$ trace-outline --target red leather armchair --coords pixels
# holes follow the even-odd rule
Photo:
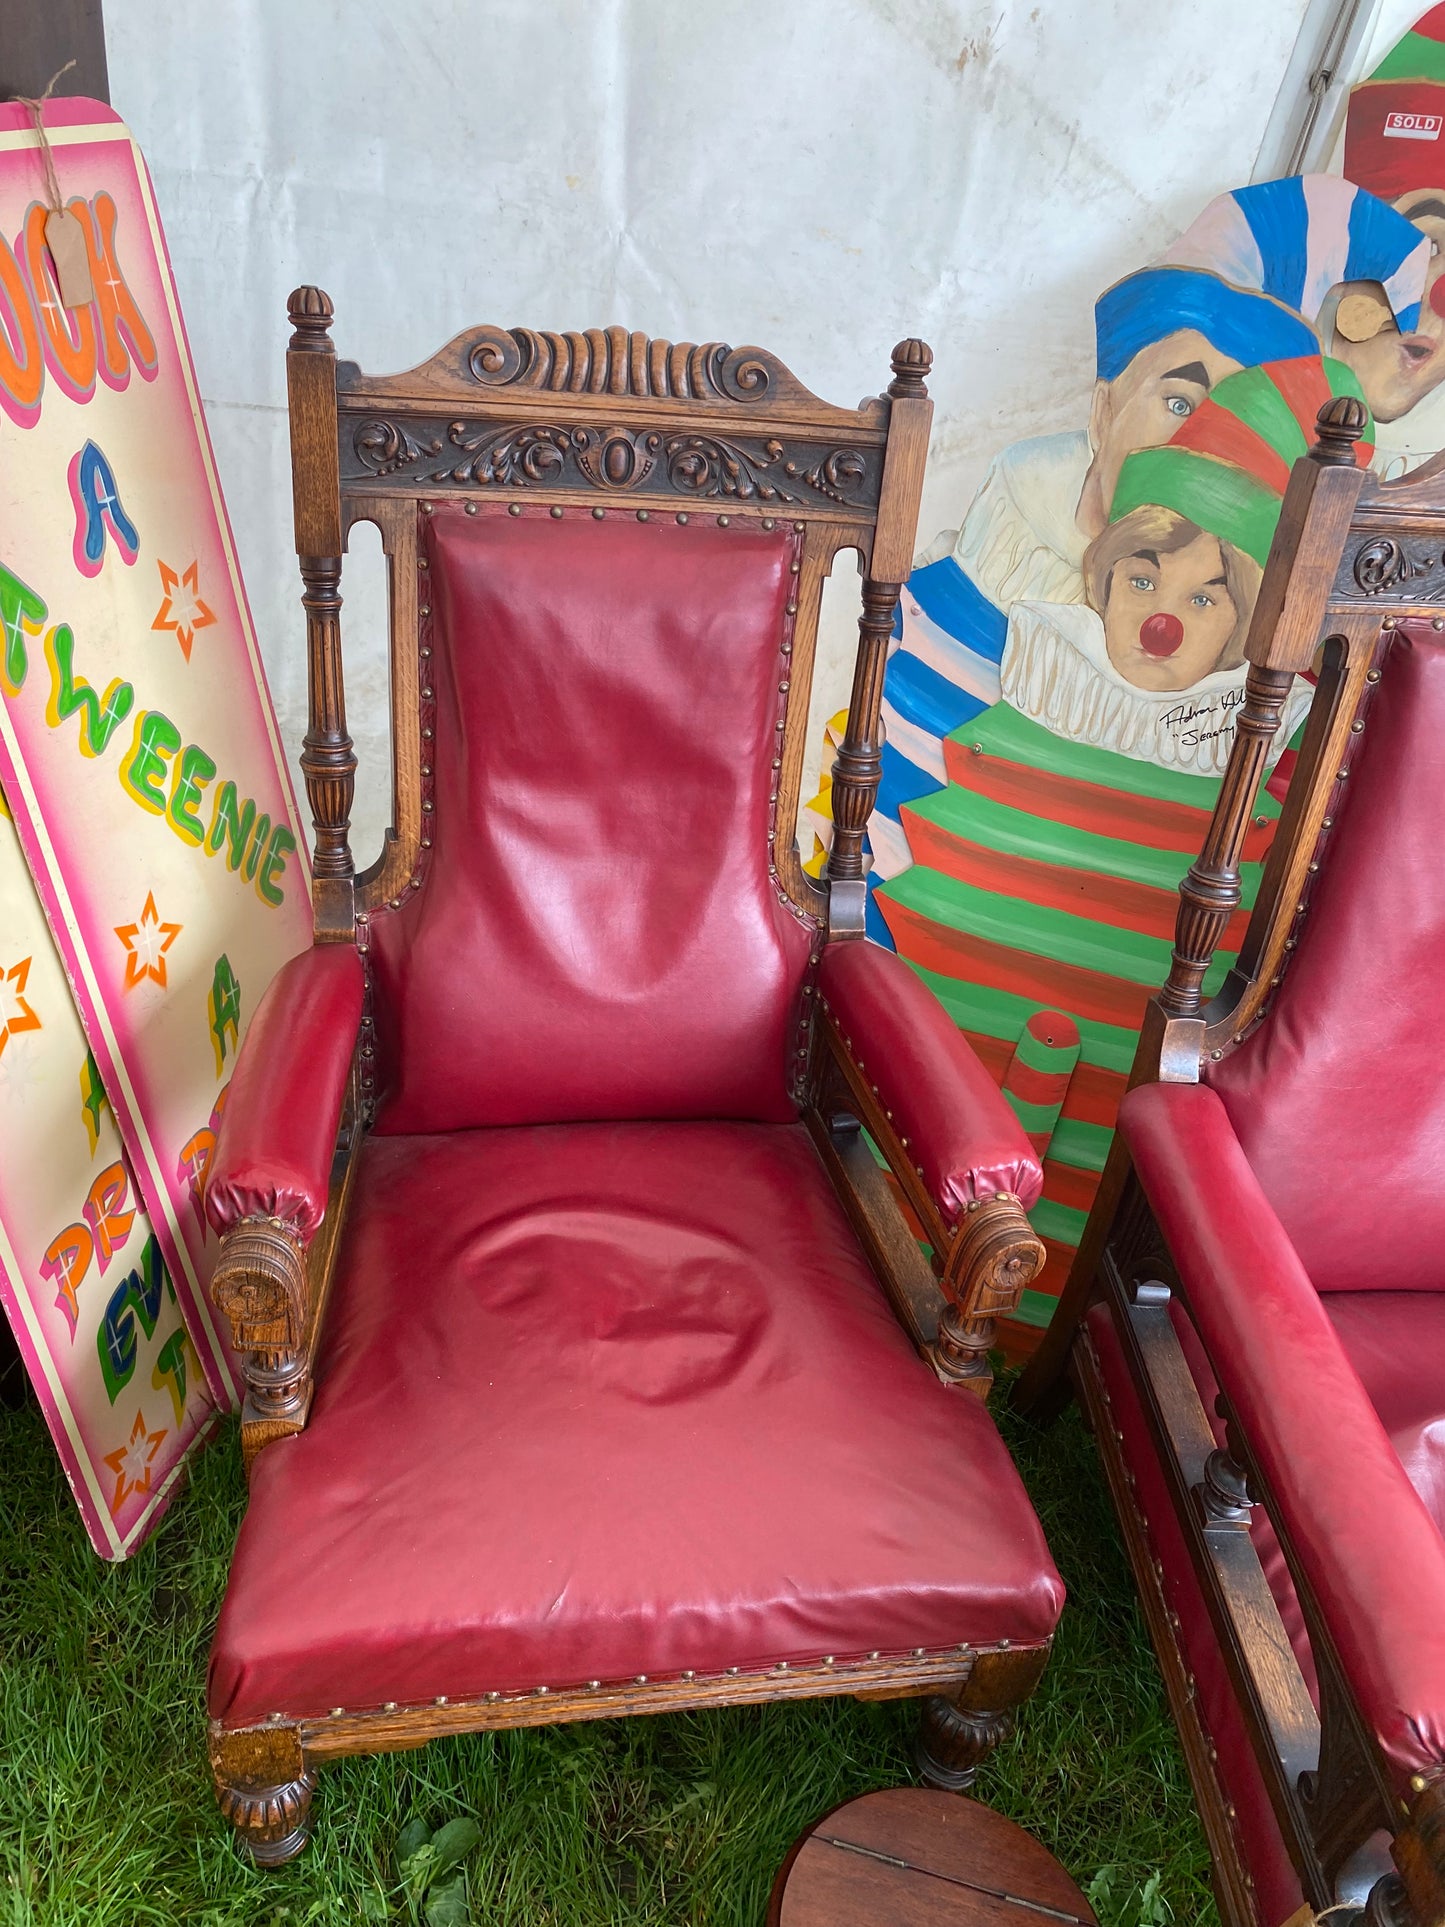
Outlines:
[[[1151,1008],[1113,1156],[1055,1327],[1019,1388],[1024,1405],[1047,1414],[1066,1358],[1096,1431],[1214,1854],[1216,1891],[1227,1927],[1277,1927],[1305,1904],[1374,1927],[1442,1927],[1445,1917],[1445,1077],[1431,1047],[1445,962],[1445,566],[1445,462],[1391,485],[1347,468],[1356,404],[1335,402],[1320,417],[1320,442],[1296,467],[1249,643],[1248,692],[1208,845],[1183,885],[1172,975]],[[1250,797],[1292,673],[1319,662],[1319,689],[1240,963],[1213,1005],[1201,1004],[1199,982],[1238,898],[1238,862]]]
[[[576,336],[473,330],[412,375],[379,381],[333,359],[326,297],[305,288],[292,297],[291,391],[297,534],[309,627],[312,718],[302,759],[316,824],[316,946],[277,978],[246,1036],[209,1174],[206,1208],[222,1243],[212,1286],[242,1356],[250,1495],[210,1661],[211,1757],[222,1806],[258,1862],[284,1861],[305,1842],[315,1768],[327,1758],[481,1728],[852,1691],[921,1696],[924,1771],[961,1787],[1040,1675],[1063,1597],[1041,1533],[984,1405],[993,1317],[1012,1308],[1043,1256],[1022,1212],[1041,1186],[1038,1160],[995,1087],[907,968],[862,942],[862,830],[878,780],[881,665],[912,543],[929,417],[922,343],[899,344],[889,393],[851,412],[822,405],[761,351],[671,345],[612,330]],[[342,698],[338,586],[346,529],[375,521],[390,557],[396,820],[379,864],[355,875],[346,836],[353,763]],[[825,886],[803,872],[793,838],[821,583],[840,547],[857,549],[866,566],[857,683],[834,789],[840,825]],[[931,1236],[932,1270],[904,1225],[860,1127],[889,1159]]]

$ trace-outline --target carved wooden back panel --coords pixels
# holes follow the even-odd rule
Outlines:
[[[557,515],[715,517],[718,523],[790,521],[801,534],[788,721],[778,760],[779,879],[800,908],[830,911],[835,934],[862,933],[862,834],[881,770],[881,671],[900,586],[910,568],[932,405],[925,395],[931,352],[912,339],[894,349],[889,392],[848,410],[818,401],[776,358],[757,348],[665,343],[615,327],[568,334],[489,327],[468,330],[414,371],[375,378],[333,355],[330,300],[317,288],[300,288],[287,304],[294,331],[288,352],[296,536],[308,621],[310,714],[302,762],[315,825],[316,932],[320,941],[350,938],[356,914],[388,901],[412,874],[421,842],[423,744],[419,717],[417,559],[418,518],[440,500],[543,502]],[[346,727],[340,637],[340,562],[353,524],[375,523],[389,563],[394,817],[380,861],[356,876],[347,839],[355,761]],[[841,826],[826,887],[803,872],[795,834],[822,584],[840,549],[858,552],[866,581],[850,725],[835,777],[835,813]]]
[[[1317,444],[1294,467],[1246,646],[1250,667],[1234,743],[1204,851],[1183,883],[1171,974],[1155,1003],[1132,1079],[1194,1080],[1204,1062],[1226,1054],[1259,1020],[1295,949],[1314,878],[1327,860],[1335,806],[1364,722],[1361,713],[1391,631],[1407,618],[1445,629],[1445,455],[1397,481],[1387,482],[1354,465],[1352,449],[1366,421],[1359,402],[1341,396],[1320,412]],[[1265,758],[1294,675],[1314,668],[1319,682],[1245,942],[1220,994],[1206,1008],[1199,987],[1240,896],[1239,858]]]

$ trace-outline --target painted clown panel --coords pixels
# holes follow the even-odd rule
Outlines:
[[[1203,841],[1244,693],[1243,645],[1290,469],[1314,439],[1315,413],[1332,394],[1351,393],[1388,412],[1401,407],[1399,344],[1415,340],[1434,263],[1431,239],[1395,208],[1342,179],[1310,175],[1221,195],[1158,260],[1105,291],[1096,306],[1097,375],[1087,427],[1018,444],[995,458],[962,524],[922,554],[905,591],[884,687],[885,771],[870,826],[869,936],[897,949],[928,983],[995,1073],[1045,1160],[1045,1194],[1032,1216],[1050,1260],[1008,1341],[1024,1352],[1052,1313],[1097,1186],[1148,998],[1167,975],[1179,883]],[[1302,678],[1291,698],[1249,826],[1242,908],[1207,987],[1223,979],[1255,896],[1312,689]],[[1357,455],[1371,459],[1373,426]]]

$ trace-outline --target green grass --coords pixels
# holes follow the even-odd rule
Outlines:
[[[205,1764],[203,1700],[206,1650],[245,1493],[234,1435],[208,1450],[154,1540],[126,1565],[109,1568],[90,1553],[38,1414],[30,1405],[0,1421],[0,1927],[174,1927],[306,1927],[312,1923],[477,1921],[491,1927],[760,1926],[773,1873],[800,1828],[843,1798],[910,1779],[915,1710],[906,1703],[820,1702],[472,1737],[322,1770],[312,1843],[298,1862],[267,1876],[242,1864],[214,1805]],[[1204,1847],[1158,1675],[1089,1443],[1073,1413],[1045,1436],[1004,1420],[1072,1596],[1048,1673],[1017,1732],[982,1772],[977,1793],[1039,1834],[1091,1893],[1105,1927],[1216,1927]],[[398,1837],[407,1824],[470,1819],[482,1835],[464,1861],[469,1911],[442,1880],[420,1900],[399,1881]]]

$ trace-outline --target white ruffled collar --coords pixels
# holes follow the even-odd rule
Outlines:
[[[1013,605],[1001,667],[1002,696],[1015,710],[1064,738],[1184,772],[1214,777],[1223,774],[1234,738],[1233,713],[1243,700],[1247,666],[1212,673],[1183,692],[1142,691],[1122,677],[1107,656],[1102,618],[1090,607],[1027,601]],[[1312,686],[1297,678],[1266,762],[1271,766],[1286,746],[1312,700]]]

